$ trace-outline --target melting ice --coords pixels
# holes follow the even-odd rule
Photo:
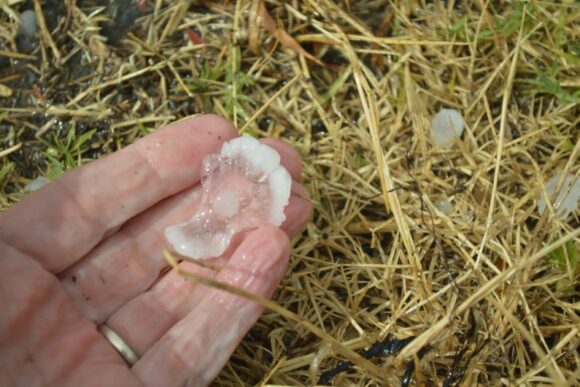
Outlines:
[[[432,120],[432,137],[433,143],[447,149],[451,147],[456,138],[460,137],[463,132],[464,126],[464,119],[460,112],[454,109],[441,109],[434,117]]]
[[[565,219],[578,208],[578,202],[580,199],[580,178],[576,180],[574,174],[566,174],[563,184],[557,198],[552,202],[553,206],[558,208],[556,212],[558,217]],[[553,198],[558,183],[561,177],[561,174],[557,174],[550,179],[546,184],[545,187],[549,198]],[[542,192],[538,205],[540,216],[547,207],[546,200]]]
[[[251,137],[246,136],[237,138],[225,143],[219,153],[206,156],[203,160],[202,182],[203,192],[200,206],[190,221],[165,228],[165,237],[179,254],[195,259],[202,259],[220,256],[227,248],[233,235],[237,232],[270,224],[278,227],[285,220],[284,209],[288,203],[292,181],[288,172],[280,163],[280,156],[274,149]]]

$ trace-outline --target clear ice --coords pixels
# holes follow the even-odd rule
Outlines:
[[[242,136],[225,143],[219,153],[209,155],[204,158],[201,184],[203,189],[201,202],[191,221],[167,227],[165,231],[165,237],[179,254],[195,259],[202,259],[220,256],[227,249],[234,234],[241,231],[266,225],[280,226],[285,219],[284,208],[288,203],[292,181],[288,172],[280,163],[280,156],[274,149],[251,137]]]

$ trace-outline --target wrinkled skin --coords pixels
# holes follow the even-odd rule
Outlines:
[[[202,115],[161,129],[119,152],[71,171],[26,199],[0,216],[0,386],[158,386],[207,385],[216,376],[244,335],[257,320],[264,308],[248,300],[217,289],[195,284],[168,269],[160,252],[168,246],[162,235],[165,227],[190,218],[200,197],[199,182],[203,156],[220,150],[221,144],[237,135],[235,127],[218,116]],[[280,228],[264,227],[238,236],[224,255],[211,261],[212,268],[180,263],[186,269],[244,289],[264,297],[270,297],[283,275],[290,251],[289,240],[306,226],[312,207],[300,182],[300,161],[297,153],[281,141],[264,140],[281,154],[282,162],[293,177],[292,197],[286,211],[287,220]],[[140,358],[135,365],[130,368],[96,328],[105,322],[132,347]]]

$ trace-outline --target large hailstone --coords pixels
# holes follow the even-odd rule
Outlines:
[[[456,138],[459,138],[463,132],[464,126],[464,120],[460,112],[454,109],[441,109],[434,117],[431,122],[432,130],[432,138],[434,145],[441,146],[444,148],[450,148],[453,144]]]
[[[190,221],[168,227],[165,231],[165,237],[179,254],[195,259],[202,259],[221,256],[227,248],[234,234],[241,231],[266,225],[280,226],[285,219],[284,210],[289,200],[292,180],[288,172],[280,163],[280,156],[274,149],[251,137],[243,136],[225,143],[219,153],[206,156],[203,160],[202,180],[203,192],[200,206]]]
[[[558,217],[565,219],[574,211],[578,208],[578,202],[580,199],[580,178],[576,180],[574,174],[568,174],[565,178],[557,198],[552,203],[553,208],[556,209]],[[552,198],[554,196],[561,174],[553,176],[545,185],[548,198]],[[538,204],[539,214],[542,215],[547,206],[546,203],[546,199],[542,192]]]

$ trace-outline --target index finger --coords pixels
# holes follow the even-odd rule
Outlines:
[[[0,239],[36,259],[48,270],[54,272],[61,271],[89,252],[109,232],[115,229],[131,218],[165,198],[196,184],[200,179],[202,158],[207,154],[216,152],[224,142],[236,136],[238,132],[229,121],[214,115],[202,115],[170,125],[151,134],[118,152],[75,169],[67,173],[0,216]]]

